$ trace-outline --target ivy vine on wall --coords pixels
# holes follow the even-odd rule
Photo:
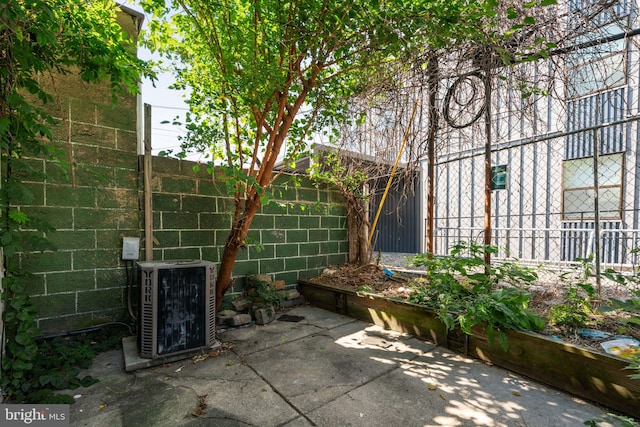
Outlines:
[[[147,63],[138,59],[131,40],[117,23],[118,8],[115,2],[108,0],[81,2],[73,0],[23,0],[4,2],[0,7],[0,92],[0,151],[2,171],[0,194],[0,242],[2,249],[3,355],[2,353],[0,386],[5,399],[11,401],[25,401],[30,392],[47,384],[42,378],[33,379],[31,375],[38,350],[36,338],[40,335],[35,323],[36,311],[28,293],[29,273],[20,269],[17,260],[17,253],[53,250],[45,235],[53,231],[46,222],[26,214],[19,206],[32,202],[34,196],[20,178],[51,179],[29,165],[28,157],[43,157],[56,160],[68,172],[70,165],[64,161],[65,155],[52,147],[52,127],[64,120],[64,110],[59,108],[61,118],[53,117],[48,111],[56,110],[49,105],[62,105],[55,89],[55,79],[57,75],[77,73],[84,82],[107,82],[111,88],[114,102],[121,93],[136,93],[142,75],[153,76]]]

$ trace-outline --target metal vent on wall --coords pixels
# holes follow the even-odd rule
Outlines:
[[[139,322],[138,341],[140,356],[146,358],[155,358],[210,347],[215,344],[215,265],[207,261],[154,261],[138,263],[140,274]]]

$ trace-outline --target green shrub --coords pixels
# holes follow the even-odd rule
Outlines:
[[[537,274],[531,269],[512,263],[503,263],[494,266],[485,264],[485,254],[498,252],[495,246],[485,246],[461,242],[453,247],[449,256],[432,256],[428,254],[420,254],[413,258],[412,266],[427,266],[427,280],[421,284],[415,285],[410,300],[434,309],[448,330],[458,325],[464,333],[471,334],[471,327],[482,323],[486,325],[486,329],[490,342],[494,342],[496,334],[499,342],[503,349],[507,350],[506,329],[527,330],[538,330],[544,328],[544,321],[527,308],[532,295],[527,291],[528,286],[537,279]]]
[[[125,324],[109,324],[103,327],[90,329],[86,332],[73,335],[34,340],[33,344],[35,352],[31,360],[29,368],[21,370],[17,373],[3,370],[3,390],[8,401],[12,403],[36,403],[41,404],[74,403],[74,399],[70,396],[63,394],[56,394],[56,391],[74,389],[81,386],[87,387],[99,381],[95,378],[90,376],[79,377],[82,369],[88,368],[97,354],[112,349],[118,348],[123,337],[129,335],[129,330],[121,327]]]
[[[550,326],[558,326],[567,334],[585,326],[593,313],[592,302],[596,292],[592,285],[588,282],[591,272],[593,256],[577,259],[580,263],[580,267],[576,270],[561,274],[560,278],[566,289],[563,302],[551,308],[547,316],[547,320]]]

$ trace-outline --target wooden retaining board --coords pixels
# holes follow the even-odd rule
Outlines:
[[[508,352],[503,351],[497,342],[491,344],[479,326],[469,338],[469,355],[520,374],[530,377],[540,382],[606,406],[640,419],[640,381],[629,378],[633,371],[625,369],[629,364],[628,360],[611,356],[534,333],[522,331],[506,331],[508,342]]]
[[[307,301],[317,306],[396,331],[403,332],[496,365],[575,395],[598,403],[636,418],[640,418],[640,381],[628,377],[634,372],[624,368],[629,364],[628,360],[596,352],[535,333],[507,330],[508,350],[504,351],[497,341],[490,343],[482,326],[473,327],[473,335],[455,339],[456,331],[447,333],[443,324],[433,311],[415,304],[299,280],[298,288]]]
[[[303,281],[298,281],[298,288],[302,295],[310,302],[319,307],[393,330],[410,334],[418,338],[444,346],[447,339],[447,335],[443,324],[434,314],[426,312],[421,306],[403,301],[388,299],[382,299],[371,294],[361,293]]]

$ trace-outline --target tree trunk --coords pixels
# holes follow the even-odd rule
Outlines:
[[[260,206],[259,196],[245,200],[245,208],[240,218],[234,221],[231,230],[224,247],[216,282],[216,311],[218,311],[222,303],[225,294],[231,285],[231,278],[235,262],[240,249],[246,246],[246,238],[252,221]]]
[[[372,248],[368,242],[368,236],[369,226],[368,221],[363,221],[360,225],[359,230],[358,239],[360,247],[359,249],[360,257],[360,264],[362,265],[370,263],[372,258]]]
[[[363,265],[368,264],[371,259],[371,251],[368,242],[368,229],[369,223],[366,216],[366,209],[362,206],[362,201],[351,195],[346,195],[347,205],[347,223],[348,235],[349,257],[349,262],[354,264]]]
[[[240,249],[239,245],[231,246],[228,239],[226,245],[225,243],[223,254],[221,260],[216,283],[216,312],[218,311],[222,303],[225,294],[231,284],[231,278],[236,258]],[[230,233],[233,234],[234,230]]]
[[[348,257],[349,263],[355,264],[359,262],[359,254],[360,250],[359,239],[359,225],[357,220],[351,210],[349,208],[347,218],[348,244],[348,248],[349,252]]]

